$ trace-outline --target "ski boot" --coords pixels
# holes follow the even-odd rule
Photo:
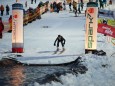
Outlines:
[[[57,47],[57,51],[59,51],[59,47]]]

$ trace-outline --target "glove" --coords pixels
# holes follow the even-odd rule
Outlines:
[[[54,45],[55,47],[55,42]]]

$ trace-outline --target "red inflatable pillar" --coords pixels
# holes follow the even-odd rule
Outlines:
[[[16,3],[12,5],[12,53],[23,53],[24,52],[23,49],[23,37],[24,39],[23,34],[23,5],[19,3]]]

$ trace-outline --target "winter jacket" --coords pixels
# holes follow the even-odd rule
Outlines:
[[[73,9],[76,10],[77,10],[77,2],[73,1]]]
[[[9,11],[10,9],[8,5],[6,7],[6,11]]]
[[[0,38],[2,38],[2,31],[4,30],[4,26],[1,20],[0,21]]]
[[[1,20],[0,22],[0,32],[1,34],[4,29],[4,26]]]
[[[65,40],[61,35],[57,37],[54,43],[55,46],[56,41],[58,43],[59,42],[63,42],[64,45],[66,40]]]
[[[4,7],[5,6],[1,5],[1,11],[4,11]]]

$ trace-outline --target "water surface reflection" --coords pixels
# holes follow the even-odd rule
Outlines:
[[[0,67],[0,71],[1,69],[0,74],[0,86],[21,86],[23,84],[25,76],[24,73],[24,67],[20,65],[15,65],[17,66],[7,67]]]

